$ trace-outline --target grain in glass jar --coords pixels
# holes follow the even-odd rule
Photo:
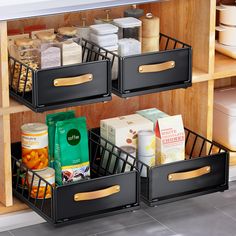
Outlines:
[[[21,126],[21,130],[22,134],[21,133],[22,153],[22,160],[25,165],[29,168],[34,170],[38,170],[47,168],[48,166],[48,126],[42,123],[29,123]]]
[[[62,63],[63,67],[65,65],[77,64],[82,62],[82,51],[81,40],[77,35],[77,29],[74,27],[60,27],[62,28],[58,28],[58,32],[57,37],[59,42],[60,41],[61,42],[62,56]]]
[[[40,51],[40,55],[41,69],[49,68],[52,67],[56,67],[61,66],[61,51],[59,42],[56,40],[56,36],[54,33],[48,32],[40,32],[36,34],[36,36],[38,40],[38,47]]]
[[[36,69],[35,70],[39,68],[39,50],[35,47],[34,42],[32,39],[26,38],[20,38],[15,40],[15,44],[13,45],[14,49],[14,56],[15,54],[17,60],[24,64],[22,66],[18,61],[15,65],[14,70],[11,68],[14,72],[13,76],[12,87],[15,91],[20,92],[28,92],[32,90],[32,71],[28,70],[26,66],[28,66],[32,69]]]
[[[52,168],[49,167],[44,170],[39,171],[35,171],[36,174],[30,171],[27,174],[27,178],[28,188],[30,191],[30,195],[32,198],[43,199],[47,199],[52,197],[52,189],[55,185],[55,170]],[[48,182],[49,184],[46,183]]]

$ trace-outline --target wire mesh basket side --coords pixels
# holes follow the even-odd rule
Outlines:
[[[121,149],[105,139],[100,136],[99,135],[99,129],[93,129],[89,131],[89,139],[90,147],[89,145],[90,155],[91,165],[91,169],[99,175],[97,176],[111,175],[121,173],[123,173],[135,170],[137,171],[138,169],[137,159],[133,156]]]
[[[211,141],[196,133],[186,128],[185,129],[185,138],[186,156],[186,160],[194,158],[203,157],[217,154],[222,153],[226,153],[227,151],[224,147],[217,143],[213,141]]]
[[[12,183],[13,189],[15,194],[21,198],[23,198],[26,203],[31,207],[50,221],[54,221],[54,212],[53,205],[55,192],[55,186],[50,183],[39,175],[36,171],[31,170],[24,165],[21,161],[12,156],[12,165],[13,179]]]

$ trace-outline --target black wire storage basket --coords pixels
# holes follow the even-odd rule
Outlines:
[[[111,75],[110,60],[105,55],[98,52],[95,45],[84,39],[82,41],[82,63],[57,67],[38,69],[24,63],[9,55],[9,78],[10,94],[14,99],[27,106],[34,111],[39,112],[67,107],[99,102],[107,101],[111,100]],[[67,84],[61,85],[59,83],[60,81]]]
[[[150,206],[153,206],[165,203],[214,192],[228,190],[228,184],[229,160],[229,155],[226,149],[216,142],[212,142],[192,131],[186,128],[185,129],[185,134],[186,160],[159,165],[160,166],[150,167],[142,162],[138,161],[138,165],[141,178],[141,199]]]
[[[54,186],[48,182],[35,172],[27,168],[21,161],[21,143],[12,143],[12,161],[13,189],[14,195],[19,198],[51,224],[60,225],[80,220],[83,220],[116,213],[134,210],[139,208],[140,182],[136,159],[125,152],[99,136],[99,129],[89,130],[89,149],[91,177],[90,179],[83,180],[66,184],[61,186]],[[31,175],[31,181],[26,181],[28,173]],[[84,199],[78,200],[79,195],[83,195]],[[38,186],[32,187],[36,180]],[[34,191],[34,199],[32,196],[32,191]]]
[[[160,51],[139,54],[122,57],[115,53],[98,46],[98,51],[103,53],[111,60],[112,70],[112,92],[121,97],[129,97],[163,91],[180,88],[186,88],[192,85],[192,50],[191,46],[176,39],[160,33],[159,41]]]

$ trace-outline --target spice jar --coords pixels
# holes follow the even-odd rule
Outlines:
[[[124,17],[133,17],[139,19],[144,15],[144,10],[142,9],[138,9],[136,5],[134,4],[131,9],[128,9],[124,11]]]
[[[46,199],[51,198],[52,194],[52,187],[53,187],[55,186],[55,170],[52,168],[49,167],[44,170],[39,171],[35,172],[37,175],[30,171],[28,171],[27,175],[27,179],[28,187],[30,190],[30,196],[33,198],[42,199]],[[45,183],[47,182],[46,181],[53,186],[51,187],[51,186]]]
[[[32,69],[36,69],[35,70],[39,68],[39,52],[37,48],[35,47],[34,42],[32,39],[26,38],[19,38],[15,40],[14,49],[14,54],[17,60],[24,64],[21,67],[21,64],[17,62],[14,69],[12,67],[12,71],[14,71],[12,84],[12,88],[18,92],[28,92],[32,90],[32,71],[28,70],[26,66],[28,66]]]
[[[41,69],[53,67],[61,66],[61,51],[59,43],[55,40],[56,36],[54,33],[48,32],[40,32],[36,34],[36,36],[39,40],[39,47],[41,55],[40,60],[41,58]]]
[[[21,136],[22,150],[22,160],[25,165],[30,169],[39,170],[39,169],[43,169],[48,167],[48,129],[47,125],[40,123],[29,123],[21,126],[21,130],[22,132]]]
[[[107,9],[105,10],[106,16],[105,18],[95,18],[94,23],[96,24],[111,23],[113,22],[113,20],[110,16],[110,14],[111,10],[109,9]]]
[[[90,28],[87,26],[86,25],[86,18],[82,18],[82,26],[77,26],[77,36],[78,34],[79,38],[83,38],[87,40],[91,39],[90,38],[89,36],[90,32]]]
[[[133,17],[126,17],[122,18],[114,19],[114,24],[120,28],[120,31],[123,31],[123,38],[132,38],[138,40],[140,40],[140,30],[142,23],[140,20]],[[121,35],[121,33],[118,34]]]
[[[62,27],[58,29],[58,33],[57,35],[58,39],[61,43],[62,55],[62,65],[68,65],[80,63],[82,62],[82,46],[79,44],[81,43],[81,39],[78,37],[77,36],[77,29],[74,27]]]

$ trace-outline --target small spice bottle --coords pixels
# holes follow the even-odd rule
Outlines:
[[[94,23],[96,24],[111,23],[113,22],[113,20],[110,16],[110,14],[111,10],[109,9],[107,9],[105,10],[106,16],[105,18],[95,18]]]
[[[25,165],[30,169],[38,170],[47,168],[48,166],[48,126],[42,123],[29,123],[21,126],[21,133],[22,155],[22,160]]]
[[[86,18],[82,18],[82,26],[77,26],[77,36],[78,34],[79,38],[83,38],[87,40],[91,39],[89,37],[90,33],[90,29],[87,25],[86,27]]]
[[[62,27],[58,29],[57,39],[61,42],[62,58],[62,65],[66,65],[77,64],[82,62],[82,51],[81,40],[77,35],[77,29],[74,27]]]
[[[41,62],[41,69],[53,67],[61,66],[61,53],[60,44],[54,39],[56,39],[56,35],[54,33],[48,32],[40,32],[36,34],[36,36],[39,41],[39,46],[41,57],[40,56]]]

